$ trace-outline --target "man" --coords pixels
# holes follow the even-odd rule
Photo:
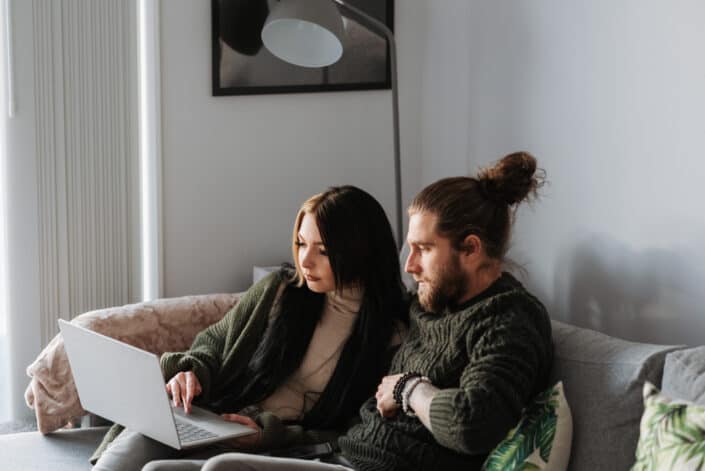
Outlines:
[[[543,305],[523,288],[510,274],[502,272],[502,262],[508,246],[514,206],[534,193],[541,180],[534,176],[537,161],[525,152],[508,155],[476,178],[460,177],[441,180],[424,189],[411,204],[407,242],[411,249],[405,268],[418,281],[418,292],[410,311],[411,323],[409,335],[393,360],[390,373],[380,384],[375,398],[368,401],[361,409],[362,424],[352,428],[339,442],[344,456],[358,470],[456,469],[471,470],[480,468],[486,456],[518,421],[523,407],[545,387],[553,358],[550,321]]]

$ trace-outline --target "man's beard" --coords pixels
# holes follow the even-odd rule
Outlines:
[[[447,307],[455,305],[464,295],[468,286],[468,277],[466,273],[462,271],[458,257],[452,257],[449,265],[440,270],[434,279],[425,281],[426,289],[418,292],[419,303],[427,312],[440,313]]]

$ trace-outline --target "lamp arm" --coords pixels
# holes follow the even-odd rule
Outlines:
[[[393,33],[384,23],[353,6],[341,0],[331,0],[344,10],[351,12],[367,23],[366,26],[383,35],[388,40],[390,55],[390,73],[393,108],[394,152],[395,193],[396,219],[396,228],[397,242],[399,250],[402,248],[404,239],[402,219],[402,192],[401,169],[398,94],[396,45]]]

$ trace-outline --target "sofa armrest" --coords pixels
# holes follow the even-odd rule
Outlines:
[[[159,355],[166,351],[183,351],[189,347],[197,333],[223,317],[239,300],[241,294],[212,294],[170,298],[92,311],[76,317],[72,322],[105,335]],[[40,433],[48,433],[65,426],[75,418],[86,414],[80,403],[60,333],[47,345],[34,362],[27,367],[27,373],[31,380],[25,392],[25,399],[29,407],[34,409]]]

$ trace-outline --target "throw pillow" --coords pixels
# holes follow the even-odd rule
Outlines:
[[[643,391],[645,410],[641,420],[640,435],[636,455],[637,460],[631,471],[659,470],[666,469],[673,471],[705,471],[705,407],[696,405],[685,401],[675,401],[662,394],[653,384],[646,382]]]
[[[662,383],[662,394],[671,397],[676,397],[694,403],[698,405],[705,406],[705,346],[698,347],[674,351],[668,354],[665,360]]]
[[[552,384],[562,380],[570,403],[573,420],[573,441],[570,453],[571,457],[569,465],[571,471],[593,471],[597,470],[620,471],[628,470],[633,464],[639,436],[639,425],[643,412],[642,388],[646,380],[658,385],[664,373],[664,360],[667,354],[679,347],[631,342],[606,335],[596,331],[552,320],[552,333],[555,355],[551,374]],[[604,315],[613,315],[611,311]]]
[[[157,300],[118,307],[112,307],[83,314],[74,319],[74,323],[156,354],[166,351],[179,351],[187,349],[196,334],[209,325],[219,320],[239,300],[240,294],[213,294]],[[59,333],[27,368],[27,374],[32,378],[25,392],[25,400],[29,407],[34,409],[39,432],[46,434],[63,427],[75,418],[86,414],[80,403],[64,347],[63,339]]]
[[[570,456],[573,423],[571,412],[564,394],[562,381],[538,395],[524,411],[518,424],[507,436],[489,455],[483,466],[483,471],[501,471],[566,470]]]

